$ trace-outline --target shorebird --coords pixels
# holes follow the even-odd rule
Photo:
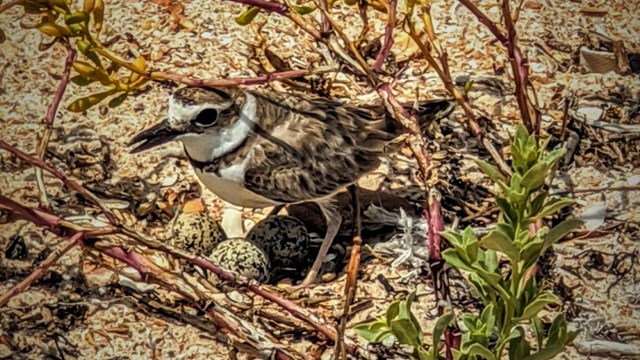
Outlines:
[[[332,99],[303,94],[233,88],[206,88],[187,87],[176,90],[169,100],[168,118],[134,136],[129,145],[139,144],[130,153],[136,153],[172,141],[180,141],[195,172],[205,186],[223,200],[234,205],[249,208],[261,208],[308,202],[316,202],[326,221],[326,231],[317,256],[301,286],[313,283],[342,221],[340,214],[332,206],[331,199],[339,192],[379,166],[381,156],[397,148],[400,143],[399,136],[405,132],[388,114],[382,105],[352,105]],[[452,108],[449,100],[437,100],[423,103],[418,111],[420,118],[426,122]]]

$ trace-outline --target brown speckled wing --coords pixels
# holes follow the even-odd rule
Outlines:
[[[276,99],[258,94],[261,99],[257,115],[260,120],[263,134],[257,133],[251,144],[251,162],[245,174],[244,186],[252,191],[268,198],[287,203],[306,201],[325,197],[356,181],[363,175],[375,169],[379,163],[378,156],[384,152],[389,141],[396,137],[395,128],[390,128],[389,123],[385,116],[369,109],[349,107],[328,99],[305,97],[290,94],[285,98]]]

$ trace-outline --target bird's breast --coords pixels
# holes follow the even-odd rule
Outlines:
[[[244,173],[246,165],[239,164],[220,169],[216,172],[205,171],[202,169],[194,167],[196,174],[202,183],[211,191],[223,200],[234,205],[249,208],[261,208],[279,205],[280,203],[257,194],[247,189],[244,185]]]

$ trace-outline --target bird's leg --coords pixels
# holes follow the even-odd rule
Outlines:
[[[323,214],[326,221],[326,225],[327,229],[323,240],[316,258],[309,272],[300,286],[307,286],[312,284],[315,280],[323,263],[325,257],[333,241],[339,230],[342,220],[340,213],[332,206],[330,202],[317,203]]]
[[[275,205],[269,213],[268,215],[267,213],[267,217],[272,216],[278,215],[278,213],[286,206],[283,204],[279,205]]]

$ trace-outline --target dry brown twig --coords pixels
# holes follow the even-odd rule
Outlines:
[[[244,286],[257,295],[277,304],[295,317],[306,323],[333,341],[337,339],[336,331],[327,325],[318,317],[288,300],[280,297],[268,291],[255,282],[244,277],[218,267],[202,257],[177,249],[160,241],[148,238],[134,230],[120,224],[114,219],[114,223],[108,226],[99,228],[79,226],[65,221],[47,212],[27,208],[10,199],[0,195],[0,205],[18,215],[57,234],[64,234],[66,229],[73,231],[82,231],[87,236],[101,236],[113,234],[119,234],[131,239],[151,249],[162,251],[170,256],[190,262],[217,275],[223,279],[239,285]],[[0,148],[7,150],[33,166],[39,167],[52,174],[66,185],[76,191],[85,198],[90,199],[97,198],[92,193],[75,182],[69,179],[62,173],[51,167],[41,160],[28,155],[0,140]],[[357,349],[354,345],[349,344],[345,347],[350,354],[356,353]]]

